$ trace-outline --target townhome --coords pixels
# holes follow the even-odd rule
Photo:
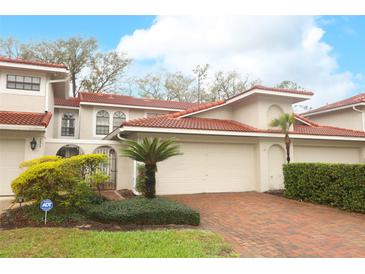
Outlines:
[[[357,130],[365,131],[365,93],[361,93],[356,95],[349,98],[325,105],[318,108],[313,109],[302,114],[304,117],[308,117],[314,121],[334,126],[344,127],[352,129]]]
[[[0,195],[12,195],[10,183],[21,171],[19,165],[22,161],[45,155],[58,155],[64,157],[80,154],[93,153],[103,153],[109,155],[109,163],[101,168],[110,176],[110,181],[105,183],[105,189],[135,189],[137,163],[120,155],[120,149],[125,138],[134,139],[149,136],[174,137],[180,145],[183,154],[160,164],[157,175],[157,194],[171,194],[217,192],[260,191],[283,188],[282,166],[285,161],[285,149],[283,135],[278,129],[269,127],[270,121],[285,113],[293,113],[292,105],[311,98],[312,92],[256,86],[227,100],[198,105],[191,103],[146,99],[113,94],[99,94],[82,92],[75,98],[69,96],[69,74],[67,68],[61,65],[0,58]],[[365,132],[320,124],[302,116],[296,115],[296,121],[290,132],[292,140],[291,157],[293,162],[336,162],[353,163],[364,162],[365,152],[364,148]]]

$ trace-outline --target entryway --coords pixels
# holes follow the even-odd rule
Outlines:
[[[101,164],[100,168],[105,174],[109,176],[109,180],[103,184],[102,189],[105,190],[115,190],[116,188],[116,177],[117,173],[116,152],[112,147],[106,146],[102,146],[97,148],[94,152],[94,153],[99,154],[104,154],[108,156],[108,162],[105,164]]]

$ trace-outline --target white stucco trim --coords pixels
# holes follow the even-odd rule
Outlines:
[[[77,145],[81,144],[85,144],[104,145],[115,145],[120,144],[120,141],[106,140],[85,139],[64,139],[54,138],[50,138],[45,140],[46,143],[52,143],[69,144],[73,144]]]
[[[306,114],[304,113],[299,115],[301,115],[305,117],[313,116],[325,113],[327,113],[335,111],[344,109],[351,108],[359,106],[365,106],[365,103],[354,103],[356,104],[352,104],[344,106],[328,109],[326,110],[318,111]]]
[[[71,109],[78,110],[81,108],[77,107],[66,106],[58,105],[54,105],[54,108],[61,109]]]
[[[38,126],[20,125],[10,125],[0,124],[0,130],[13,130],[30,131],[46,131],[46,128],[43,126]]]
[[[140,109],[157,110],[161,110],[178,112],[179,111],[186,110],[184,109],[167,108],[157,107],[138,106],[132,105],[114,104],[97,103],[89,102],[80,102],[80,106],[83,105],[97,106],[104,107],[119,107],[136,109]]]
[[[161,133],[184,134],[209,135],[224,136],[230,136],[253,137],[283,138],[285,134],[279,133],[272,133],[250,132],[244,132],[224,131],[202,130],[179,129],[159,128],[137,127],[130,127],[126,126],[120,129],[120,131],[115,130],[111,134],[107,136],[108,139],[112,138],[120,132],[148,132]],[[314,135],[294,134],[290,134],[290,138],[295,139],[307,139],[330,140],[335,140],[358,141],[365,141],[365,137],[352,137],[336,136]]]
[[[23,64],[10,62],[6,62],[0,61],[0,66],[3,67],[11,68],[24,69],[29,69],[33,70],[44,71],[49,72],[47,71],[53,72],[57,72],[64,73],[68,74],[68,70],[64,68],[60,68],[47,66],[36,65],[28,64]]]
[[[228,104],[242,99],[246,97],[250,96],[254,94],[272,95],[276,96],[287,97],[300,99],[307,100],[305,99],[309,99],[313,96],[311,95],[309,95],[292,93],[277,91],[272,91],[256,89],[254,89],[249,91],[235,97],[228,99],[227,99],[226,103]]]

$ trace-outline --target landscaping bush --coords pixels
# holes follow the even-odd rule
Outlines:
[[[85,204],[91,199],[92,194],[90,186],[84,180],[87,175],[93,173],[101,163],[107,161],[107,156],[102,154],[90,154],[88,155],[76,156],[64,159],[52,157],[43,157],[22,163],[21,165],[29,167],[17,177],[12,183],[12,189],[17,198],[21,198],[27,200],[34,200],[37,204],[44,199],[50,199],[54,201],[56,206],[60,206],[65,208],[80,207]]]
[[[133,198],[119,201],[108,201],[98,205],[92,205],[87,208],[86,213],[90,218],[103,222],[115,222],[121,224],[155,225],[172,224],[176,224],[199,225],[200,221],[200,217],[199,213],[184,205],[168,199],[162,198],[149,199],[142,197]]]
[[[289,198],[297,199],[334,206],[342,209],[359,212],[365,212],[365,164],[337,164],[315,163],[293,163],[284,165],[283,171],[285,188],[284,195]]]

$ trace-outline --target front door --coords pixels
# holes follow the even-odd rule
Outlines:
[[[102,146],[104,147],[100,147],[95,150],[95,153],[99,153],[104,154],[108,156],[108,162],[105,164],[101,164],[100,168],[105,174],[109,176],[109,180],[103,184],[102,188],[105,190],[115,190],[116,188],[116,175],[117,171],[116,166],[116,153],[114,149],[110,147],[106,146]]]

